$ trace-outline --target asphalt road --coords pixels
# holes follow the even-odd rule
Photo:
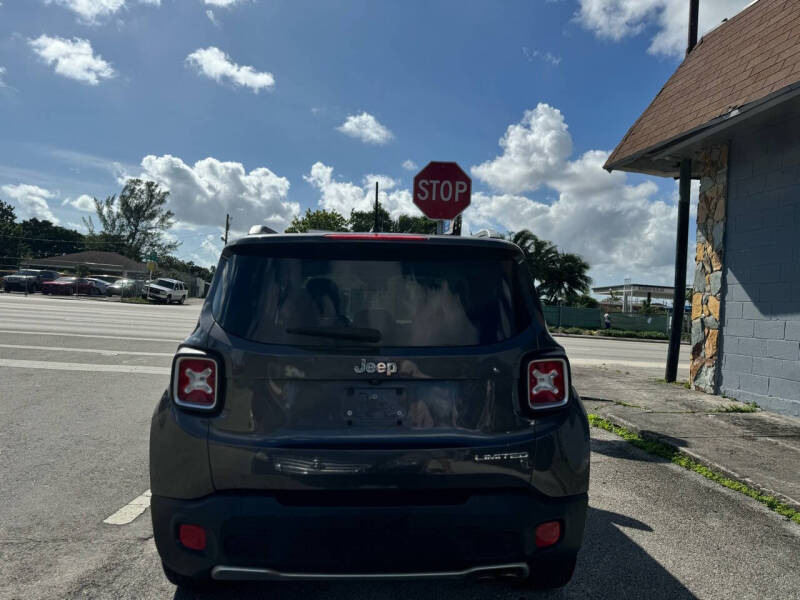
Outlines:
[[[194,327],[198,306],[151,306],[1,294],[0,307],[0,599],[77,598],[171,599],[192,597],[177,591],[163,578],[153,543],[148,510],[123,526],[102,522],[148,490],[147,443],[150,413],[168,381],[170,357],[178,342]],[[800,528],[747,498],[710,483],[696,475],[651,458],[603,431],[593,431],[593,469],[586,537],[573,582],[561,592],[549,594],[530,593],[508,582],[302,583],[270,585],[239,584],[214,590],[203,598],[447,599],[590,598],[800,598]],[[606,341],[599,355],[609,357],[618,341]],[[577,359],[582,350],[568,346]],[[639,353],[650,344],[636,344]]]
[[[572,364],[583,366],[600,366],[639,373],[659,378],[664,376],[667,353],[667,344],[663,342],[635,341],[581,337],[557,336],[556,340],[565,348]],[[688,379],[688,371],[690,347],[683,344],[680,349],[678,379]]]

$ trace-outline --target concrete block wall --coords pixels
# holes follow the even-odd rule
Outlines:
[[[796,117],[734,137],[730,145],[728,196],[722,316],[723,321],[721,346],[722,360],[719,387],[722,394],[743,401],[754,401],[766,409],[800,417],[800,118]]]

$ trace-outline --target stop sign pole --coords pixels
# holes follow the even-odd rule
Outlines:
[[[441,162],[433,161],[426,166],[414,177],[413,194],[413,202],[427,217],[437,221],[437,233],[443,233],[443,220],[452,220],[471,204],[471,178],[454,162]]]

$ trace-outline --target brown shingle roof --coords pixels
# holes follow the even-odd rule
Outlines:
[[[765,97],[800,80],[800,0],[759,0],[703,37],[670,78],[648,107],[631,127],[604,165],[608,169],[624,168],[626,162],[643,152],[689,132],[734,109]]]

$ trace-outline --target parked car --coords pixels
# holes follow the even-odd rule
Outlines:
[[[100,294],[108,296],[111,296],[111,293],[109,289],[111,284],[103,279],[92,277],[87,278],[87,280],[93,282],[99,293]]]
[[[110,284],[109,289],[111,295],[118,295],[128,297],[140,295],[143,287],[143,283],[141,280],[137,280],[125,278],[121,278]]]
[[[564,349],[551,337],[521,249],[498,239],[422,235],[332,233],[300,235],[252,235],[226,245],[195,331],[180,345],[172,363],[171,384],[158,403],[150,425],[151,514],[155,541],[167,579],[180,586],[200,589],[210,580],[366,579],[515,575],[537,589],[564,586],[572,576],[584,532],[589,478],[589,428]]]
[[[71,276],[65,276],[52,281],[45,282],[42,287],[43,294],[52,294],[67,295],[80,294],[95,295],[101,293],[93,280],[86,278],[82,278]]]
[[[18,273],[4,276],[3,279],[3,287],[5,292],[16,291],[27,291],[31,293],[41,290],[43,283],[54,280],[61,275],[57,272],[48,270],[28,269],[20,269]]]
[[[142,292],[142,297],[152,300],[163,302],[168,304],[173,302],[184,303],[188,295],[188,291],[183,282],[174,279],[164,278],[159,278],[145,285]]]

